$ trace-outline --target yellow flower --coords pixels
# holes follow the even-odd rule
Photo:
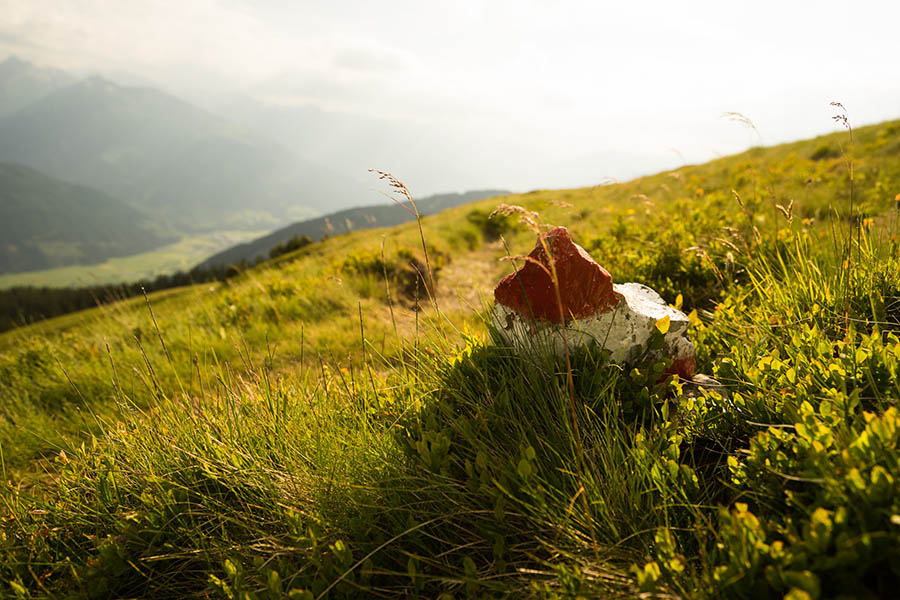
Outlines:
[[[698,188],[696,191],[696,195],[701,196],[705,195],[703,194],[705,193],[703,188]]]

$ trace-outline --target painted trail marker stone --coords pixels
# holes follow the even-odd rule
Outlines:
[[[694,347],[686,335],[690,320],[684,313],[668,306],[654,290],[637,283],[613,284],[611,275],[591,258],[585,250],[573,242],[566,227],[557,227],[544,235],[544,244],[539,240],[522,268],[504,278],[495,289],[494,325],[507,345],[522,351],[544,350],[561,354],[566,343],[571,349],[594,343],[611,353],[611,361],[626,365],[638,359],[645,350],[654,331],[665,330],[663,346],[657,353],[673,360],[668,372],[690,380],[695,370]],[[550,274],[551,267],[547,249],[552,257],[559,282],[559,297]]]

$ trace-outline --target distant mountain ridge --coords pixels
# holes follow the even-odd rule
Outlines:
[[[75,264],[91,264],[115,257],[138,253],[163,245],[172,240],[154,230],[147,217],[135,209],[94,189],[57,180],[26,166],[9,163],[0,163],[0,246],[0,273],[29,271]]]
[[[106,259],[149,251],[180,238],[222,231],[261,231],[284,227],[267,237],[215,255],[225,261],[253,260],[296,235],[314,238],[358,229],[399,224],[412,217],[396,205],[370,206],[378,197],[369,187],[316,163],[343,154],[353,155],[356,166],[350,170],[345,162],[337,163],[344,173],[365,172],[361,165],[368,151],[360,146],[359,129],[365,126],[370,138],[377,139],[382,157],[400,156],[399,145],[427,164],[433,151],[390,130],[389,123],[379,123],[373,131],[367,120],[349,120],[319,111],[273,112],[264,129],[248,118],[239,124],[150,86],[121,84],[101,76],[81,78],[11,57],[0,63],[0,164],[5,169],[0,210],[6,248],[0,250],[0,273],[31,271],[78,264],[95,264]],[[491,190],[434,196],[418,203],[423,215],[506,191]]]
[[[394,226],[414,220],[414,216],[396,204],[385,204],[374,206],[351,208],[313,219],[295,223],[248,243],[235,246],[212,256],[197,266],[201,268],[213,268],[247,261],[251,263],[260,258],[266,258],[271,249],[295,237],[307,236],[315,241],[322,239],[325,235],[336,235],[356,230]],[[460,193],[453,193],[434,195],[416,201],[416,207],[422,216],[432,215],[446,209],[492,197],[511,194],[504,190],[477,190]]]
[[[51,90],[30,104],[0,118],[0,160],[24,164],[61,179],[96,188],[139,209],[177,231],[274,227],[299,218],[319,214],[328,208],[362,204],[369,195],[364,186],[299,157],[284,146],[164,92],[151,88],[120,85],[103,77],[92,77]],[[37,76],[42,70],[15,58],[0,64],[0,72],[13,71]],[[0,89],[0,97],[8,97],[14,90]]]
[[[0,64],[0,111],[0,117],[10,114],[74,82],[75,78],[61,70],[49,68],[39,68],[15,56],[11,56]]]

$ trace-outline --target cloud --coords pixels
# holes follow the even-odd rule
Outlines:
[[[215,91],[240,92],[279,103],[313,103],[326,109],[397,120],[411,131],[430,136],[427,144],[452,147],[468,172],[501,170],[531,181],[536,160],[562,162],[605,152],[620,152],[631,165],[637,155],[659,155],[676,146],[690,163],[747,146],[747,136],[717,116],[732,109],[750,114],[769,143],[831,131],[827,102],[843,100],[858,123],[896,117],[900,105],[899,38],[893,30],[900,19],[899,5],[862,0],[849,9],[835,1],[815,6],[763,0],[743,7],[705,1],[685,5],[668,2],[620,3],[462,0],[451,4],[403,0],[381,3],[352,0],[325,3],[306,0],[188,0],[174,4],[148,0],[7,0],[0,16],[0,53],[17,53],[40,63],[81,71],[128,72],[194,98]]]
[[[336,50],[334,60],[334,67],[355,71],[369,72],[373,71],[384,72],[393,72],[402,71],[409,68],[409,59],[402,54],[382,48],[364,47],[344,47]]]
[[[140,72],[152,78],[179,82],[199,75],[213,81],[227,80],[234,86],[277,71],[279,58],[297,54],[303,44],[291,43],[291,52],[283,45],[268,36],[264,26],[253,17],[239,10],[225,8],[216,0],[198,0],[175,4],[164,4],[148,0],[73,0],[66,2],[51,0],[28,0],[14,3],[14,10],[0,12],[0,29],[5,35],[4,49],[9,53],[19,52],[38,62],[49,63],[77,71],[123,70]]]

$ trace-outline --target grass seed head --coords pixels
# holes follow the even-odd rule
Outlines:
[[[490,219],[496,215],[505,216],[514,215],[519,215],[521,222],[530,230],[537,234],[540,234],[540,225],[539,214],[534,211],[529,211],[521,206],[515,205],[500,204],[489,216]]]

